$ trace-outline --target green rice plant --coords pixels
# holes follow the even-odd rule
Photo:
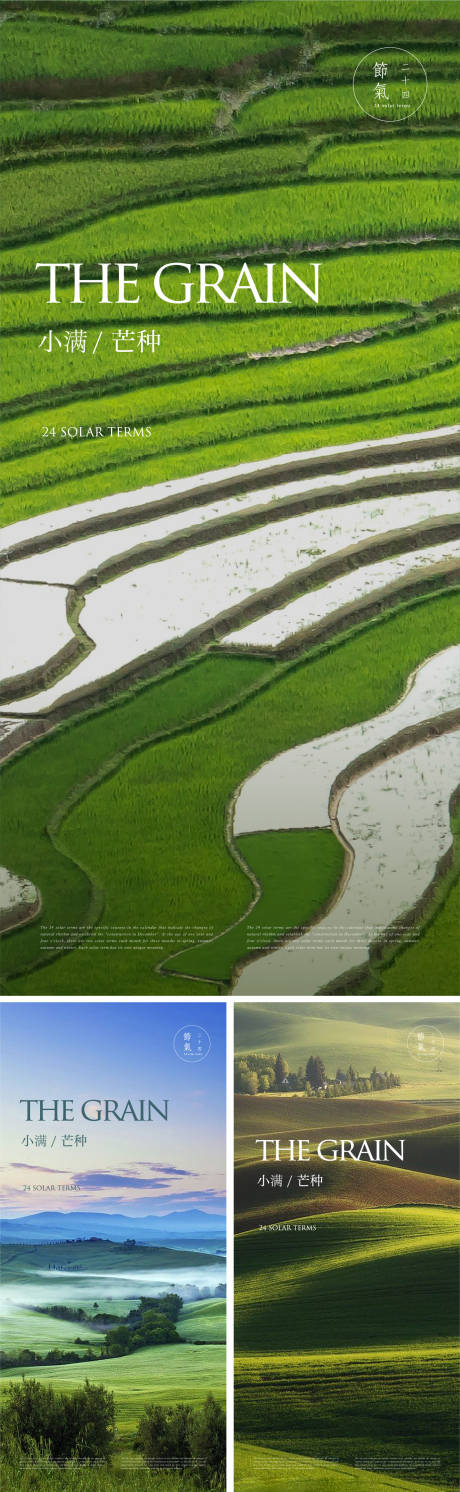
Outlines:
[[[84,871],[66,858],[56,877],[56,853],[52,839],[37,833],[38,826],[49,823],[62,803],[88,790],[106,773],[110,761],[114,767],[132,750],[136,751],[149,740],[176,732],[233,706],[266,679],[270,678],[275,665],[250,659],[203,659],[193,667],[127,695],[113,707],[109,706],[72,726],[68,724],[60,728],[47,743],[50,749],[43,759],[39,745],[40,784],[37,789],[32,816],[20,828],[21,816],[17,790],[30,792],[35,779],[35,751],[27,753],[23,760],[25,771],[21,785],[11,762],[3,769],[11,789],[8,817],[5,823],[5,850],[10,866],[29,863],[29,872],[41,881],[46,909],[45,917],[59,920],[59,906],[65,906],[74,923],[85,923],[92,914],[91,885]],[[27,963],[39,957],[38,927],[24,928],[25,942],[21,950],[14,936],[5,941],[6,962],[1,964],[5,973],[21,966],[24,956]]]
[[[116,29],[99,29],[96,44],[93,30],[77,24],[60,27],[42,20],[18,18],[4,27],[0,71],[3,95],[9,97],[19,96],[25,89],[29,93],[34,82],[42,90],[51,81],[61,93],[61,83],[92,81],[103,87],[119,78],[127,91],[127,75],[132,74],[140,89],[150,87],[154,78],[167,78],[169,87],[176,79],[199,78],[211,79],[230,72],[235,63],[249,71],[256,71],[256,60],[269,67],[271,54],[279,56],[280,51],[293,50],[293,38],[282,33],[257,37],[232,35],[225,37],[212,34],[182,37],[128,32],[120,36]]]
[[[27,146],[35,149],[41,146],[61,145],[73,141],[136,141],[141,138],[197,136],[210,133],[214,124],[218,103],[217,99],[203,98],[192,100],[166,100],[159,96],[142,103],[111,103],[88,106],[79,104],[73,107],[55,104],[47,107],[3,109],[0,116],[2,146],[6,154],[17,152]]]
[[[5,403],[26,397],[35,404],[47,399],[47,392],[58,386],[60,398],[76,392],[79,398],[85,385],[98,396],[102,381],[108,392],[111,382],[135,379],[140,375],[150,384],[159,382],[166,370],[180,375],[189,367],[198,372],[213,363],[227,369],[234,359],[243,363],[252,352],[268,355],[277,348],[300,346],[358,332],[369,325],[377,331],[380,326],[389,324],[399,314],[394,311],[362,312],[294,316],[287,318],[260,315],[244,321],[233,319],[217,327],[212,321],[180,322],[163,329],[159,346],[143,345],[143,333],[136,328],[129,333],[131,340],[127,345],[120,343],[118,322],[106,323],[96,355],[91,354],[99,334],[94,330],[74,348],[69,332],[56,335],[51,353],[41,346],[40,333],[31,341],[30,334],[9,337],[7,362],[3,372],[2,393]]]
[[[460,139],[452,136],[438,137],[424,135],[417,137],[398,139],[386,137],[382,140],[363,143],[328,144],[315,153],[308,165],[308,176],[333,177],[358,179],[360,175],[367,180],[376,177],[425,174],[435,176],[441,174],[454,175],[460,171]]]
[[[288,88],[257,99],[243,108],[238,119],[238,131],[243,135],[277,134],[287,130],[330,122],[362,121],[363,115],[356,100],[350,83],[340,86],[323,86],[314,84]],[[434,82],[430,85],[423,103],[417,114],[417,121],[422,124],[429,120],[449,120],[458,118],[458,95],[455,82]]]
[[[139,281],[139,302],[137,306],[121,304],[115,308],[121,323],[142,323],[154,313],[154,320],[180,321],[187,325],[197,318],[219,319],[239,317],[244,324],[248,316],[290,316],[292,308],[300,308],[313,319],[322,311],[334,308],[419,305],[441,297],[458,294],[460,274],[460,252],[458,246],[443,241],[433,246],[429,242],[411,246],[403,245],[398,248],[381,248],[378,253],[364,250],[340,252],[324,261],[320,277],[320,299],[318,308],[306,300],[300,288],[293,282],[290,288],[290,306],[282,308],[277,304],[257,308],[252,300],[245,307],[244,300],[228,305],[220,300],[195,301],[193,307],[163,302],[155,296],[153,276],[145,275]],[[88,298],[76,310],[70,299],[68,286],[61,289],[62,299],[55,305],[44,304],[43,286],[29,290],[4,290],[1,299],[1,319],[4,332],[24,329],[28,331],[73,325],[102,326],[114,317],[113,304],[100,306],[97,287],[87,287]],[[183,293],[184,271],[172,270],[165,275],[164,282],[169,294],[179,302]],[[309,283],[309,259],[293,257],[288,260],[294,272]],[[251,273],[261,296],[266,282],[266,269],[251,260]],[[238,272],[239,266],[229,264],[230,271]],[[221,335],[216,326],[216,341]]]
[[[254,874],[261,893],[259,899],[243,921],[230,928],[214,941],[193,944],[168,962],[165,972],[186,974],[215,980],[218,984],[227,980],[238,963],[248,959],[248,947],[254,952],[271,944],[274,928],[278,939],[282,939],[294,928],[304,925],[314,917],[334,891],[342,868],[344,856],[342,847],[329,829],[312,831],[277,831],[243,835],[235,841],[237,849]]]
[[[3,463],[2,488],[5,495],[24,487],[52,482],[78,468],[80,473],[114,463],[114,438],[118,447],[124,439],[127,462],[137,438],[118,437],[115,430],[131,423],[137,427],[144,421],[160,427],[154,437],[157,452],[168,435],[167,422],[171,421],[174,428],[169,432],[175,447],[181,439],[174,433],[178,419],[199,414],[205,421],[211,413],[238,411],[240,426],[247,408],[314,398],[370,390],[376,385],[400,384],[455,363],[458,352],[457,322],[444,320],[440,324],[406,334],[361,345],[347,345],[302,356],[263,360],[229,370],[216,379],[212,374],[167,382],[157,387],[146,387],[117,394],[116,425],[113,412],[113,395],[64,403],[57,408],[29,413],[3,425],[2,451],[15,450],[15,458]],[[79,431],[100,425],[104,435],[96,441],[79,437]],[[26,447],[40,442],[41,449],[31,455],[20,454]],[[451,372],[451,399],[456,395],[456,377]],[[54,429],[54,436],[42,438],[45,429]],[[338,407],[335,399],[334,418]]]
[[[30,876],[44,893],[43,922],[83,924],[91,916],[90,883],[105,889],[102,928],[131,921],[150,927],[154,905],[156,927],[165,929],[163,945],[153,957],[150,946],[111,950],[90,941],[40,970],[40,923],[15,931],[4,940],[3,978],[29,967],[29,978],[7,986],[16,993],[78,994],[86,979],[90,949],[92,994],[123,993],[128,978],[132,993],[180,993],[177,980],[154,974],[153,962],[181,949],[184,926],[211,925],[217,933],[246,912],[251,895],[247,879],[229,855],[222,832],[228,801],[242,779],[277,752],[381,712],[399,698],[409,674],[423,659],[456,640],[457,626],[450,596],[441,596],[398,611],[292,667],[247,659],[209,658],[178,675],[148,685],[132,698],[62,728],[4,766],[3,855],[13,871]],[[146,739],[162,728],[195,720],[207,698],[209,721],[147,746]],[[63,821],[61,804],[76,805]],[[219,698],[224,710],[218,718],[216,705]],[[377,645],[380,669],[374,669]],[[52,821],[52,837],[44,830]]]
[[[139,198],[158,199],[177,193],[183,197],[190,190],[233,187],[281,179],[285,176],[305,175],[307,162],[311,155],[311,144],[297,142],[241,148],[232,146],[221,149],[216,145],[212,152],[194,152],[129,159],[105,156],[73,160],[71,156],[62,161],[36,162],[32,165],[12,168],[4,182],[2,225],[3,236],[25,233],[30,237],[38,228],[49,227],[54,233],[59,222],[109,212]]]
[[[340,50],[323,50],[311,60],[309,72],[314,82],[338,79],[352,79],[355,68],[362,59],[363,49],[357,39],[354,51]],[[417,56],[424,66],[430,80],[434,77],[445,76],[458,76],[460,57],[455,49],[440,49],[418,47]],[[387,48],[385,59],[388,63],[390,59]],[[393,60],[398,60],[397,55],[393,54]]]
[[[338,423],[334,416],[334,402],[326,407],[326,419],[321,419],[318,405],[315,411],[319,423],[311,423],[311,404],[289,404],[264,407],[263,419],[256,409],[238,415],[238,426],[234,417],[213,417],[209,420],[191,421],[187,434],[183,423],[180,432],[185,443],[182,449],[171,444],[170,455],[133,460],[129,463],[85,474],[84,487],[85,499],[106,496],[109,491],[132,490],[143,484],[183,477],[231,465],[237,461],[256,461],[284,454],[288,450],[323,447],[325,440],[332,445],[383,438],[460,422],[460,407],[458,399],[430,404],[431,378],[412,384],[380,390],[375,413],[362,419],[357,401],[351,404],[352,417]],[[23,490],[3,500],[2,510],[3,525],[81,502],[82,496],[81,483],[77,467],[74,476],[61,477],[56,483]],[[365,396],[366,407],[373,401]]]
[[[161,30],[244,31],[249,30],[272,31],[278,28],[302,32],[311,28],[317,31],[333,32],[337,29],[347,31],[351,28],[375,27],[381,21],[393,27],[400,22],[406,36],[408,23],[416,27],[421,23],[427,31],[432,26],[439,38],[439,28],[450,28],[455,33],[457,26],[456,0],[438,0],[434,18],[431,0],[283,0],[282,8],[275,0],[243,0],[243,3],[221,3],[171,11],[158,9],[150,16],[143,11],[122,21],[121,25],[130,27],[134,24]]]
[[[446,996],[450,998],[456,986],[458,957],[458,928],[460,916],[460,878],[451,887],[442,907],[436,909],[436,915],[423,930],[423,934],[418,941],[403,949],[388,968],[379,968],[371,964],[374,986],[384,998],[414,998],[436,987],[438,997]]]
[[[235,256],[263,250],[264,260],[287,250],[306,253],[312,246],[362,240],[404,239],[408,234],[454,235],[458,232],[459,210],[458,181],[454,178],[437,180],[428,191],[425,180],[414,180],[408,193],[406,181],[353,181],[345,194],[340,183],[315,181],[293,185],[196,198],[115,213],[88,225],[78,235],[79,259],[85,264],[123,260],[158,266],[165,262],[212,260],[217,251],[235,250]],[[25,246],[3,248],[0,261],[4,276],[29,276],[37,262],[74,262],[76,237],[74,229]],[[229,283],[227,293],[232,293],[237,280],[234,272]]]

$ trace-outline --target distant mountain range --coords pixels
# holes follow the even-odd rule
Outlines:
[[[192,1209],[181,1212],[177,1210],[165,1215],[137,1218],[115,1213],[46,1211],[15,1219],[1,1219],[0,1224],[0,1241],[7,1242],[40,1243],[69,1240],[85,1240],[94,1237],[116,1242],[130,1238],[139,1243],[163,1243],[177,1241],[196,1240],[222,1242],[225,1238],[225,1217],[220,1214],[208,1213],[199,1209]]]

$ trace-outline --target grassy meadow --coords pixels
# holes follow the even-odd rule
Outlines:
[[[343,1482],[339,1477],[337,1487],[353,1484],[356,1463],[371,1470],[376,1485],[376,1468],[391,1460],[402,1476],[418,1486],[420,1478],[429,1489],[433,1473],[441,1487],[455,1486],[457,1462],[456,1364],[455,1344],[432,1348],[423,1342],[408,1350],[392,1347],[329,1354],[324,1350],[308,1357],[279,1352],[275,1357],[247,1358],[238,1361],[237,1418],[241,1439],[272,1450],[303,1456],[307,1448],[315,1463],[327,1459],[341,1463]],[[424,1412],[427,1399],[430,1404],[429,1416]],[[283,1404],[282,1418],[279,1411],[281,1397]],[[429,1480],[424,1468],[430,1467]],[[342,1472],[348,1471],[347,1483]]]
[[[373,1472],[334,1463],[329,1457],[323,1460],[246,1443],[239,1443],[235,1448],[235,1473],[238,1492],[265,1492],[268,1479],[275,1492],[283,1492],[287,1485],[295,1492],[303,1492],[306,1486],[315,1486],[315,1492],[349,1492],[351,1484],[354,1492],[373,1492],[375,1481]],[[385,1473],[385,1485],[389,1492],[426,1492],[427,1484],[418,1480],[395,1476]],[[430,1480],[430,1492],[441,1492],[441,1483]]]
[[[225,1348],[223,1344],[209,1344],[198,1346],[189,1341],[186,1347],[173,1345],[140,1349],[128,1357],[92,1363],[72,1364],[64,1368],[48,1366],[38,1369],[16,1369],[2,1375],[2,1386],[17,1377],[38,1376],[39,1380],[64,1390],[72,1390],[88,1378],[91,1383],[101,1383],[115,1394],[120,1453],[131,1448],[136,1428],[145,1403],[156,1402],[166,1405],[182,1402],[200,1405],[210,1391],[223,1402],[225,1390]]]
[[[453,1487],[457,1473],[455,1331],[458,1308],[458,1109],[453,1082],[458,1060],[457,1009],[441,1002],[435,1008],[405,999],[401,1004],[364,1003],[254,1004],[236,1005],[236,1059],[258,1055],[273,1063],[280,1049],[293,1073],[304,1068],[309,1051],[320,1053],[328,1074],[351,1063],[356,1073],[390,1070],[401,1077],[401,1088],[339,1097],[283,1092],[235,1096],[235,1269],[237,1492],[260,1492],[264,1481],[302,1487],[309,1483],[334,1492],[351,1485],[366,1492],[373,1486],[425,1487]],[[318,1141],[335,1135],[356,1141],[404,1138],[404,1164],[389,1155],[387,1162],[321,1159],[315,1152]],[[255,1138],[310,1138],[310,1157],[301,1161],[263,1159]],[[414,1024],[435,1025],[444,1042],[439,1062],[419,1063],[408,1040]]]
[[[195,1301],[185,1305],[179,1318],[179,1330],[181,1337],[192,1342],[215,1344],[221,1344],[225,1343],[226,1321],[226,1305],[224,1300]]]
[[[39,1244],[3,1244],[1,1248],[2,1298],[2,1348],[11,1355],[33,1350],[41,1357],[56,1349],[82,1356],[90,1352],[93,1360],[5,1367],[0,1374],[0,1404],[11,1382],[31,1379],[68,1394],[89,1382],[113,1392],[115,1401],[116,1439],[111,1471],[93,1468],[96,1488],[106,1489],[106,1476],[113,1475],[116,1485],[130,1487],[132,1476],[142,1486],[143,1464],[136,1445],[137,1426],[145,1407],[153,1403],[169,1408],[184,1401],[199,1410],[210,1391],[221,1404],[225,1400],[226,1300],[210,1298],[184,1303],[176,1325],[181,1342],[139,1349],[128,1356],[104,1357],[106,1321],[114,1316],[120,1321],[139,1305],[141,1296],[165,1276],[180,1293],[181,1270],[198,1284],[208,1279],[208,1267],[220,1264],[216,1256],[188,1249],[141,1245],[127,1254],[122,1245],[95,1239],[87,1241]],[[64,1487],[86,1490],[84,1468],[59,1468],[39,1461],[22,1466],[20,1456],[13,1454],[15,1492],[38,1486]],[[67,1309],[84,1309],[84,1319],[66,1320],[62,1318]],[[46,1314],[51,1304],[62,1316]],[[150,1485],[163,1489],[160,1476]]]

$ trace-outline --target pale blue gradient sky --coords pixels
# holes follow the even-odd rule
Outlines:
[[[105,1003],[6,1002],[2,1005],[2,1206],[6,1217],[51,1209],[115,1211],[141,1216],[182,1207],[204,1206],[208,1211],[223,1211],[225,1156],[225,1006],[216,1002]],[[161,1107],[165,1098],[169,1100],[168,1121],[87,1123],[79,1114],[84,1098],[116,1098],[121,1109],[127,1100],[151,1099]],[[18,1100],[24,1098],[73,1098],[75,1118],[74,1123],[26,1123],[25,1108]],[[199,1063],[181,1062],[172,1048],[176,1031],[191,1024],[202,1026],[212,1039],[209,1055]],[[73,1184],[78,1178],[79,1192],[28,1190],[24,1187],[55,1187]],[[66,1135],[85,1135],[85,1145],[62,1145]],[[46,1135],[46,1146],[34,1143],[39,1135]],[[34,1145],[21,1143],[29,1135]]]

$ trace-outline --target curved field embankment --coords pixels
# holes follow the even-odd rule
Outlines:
[[[108,538],[71,540],[72,528],[66,530],[67,544],[44,550],[46,524],[26,524],[6,534],[4,578],[11,583],[35,585],[38,597],[50,586],[68,584],[79,603],[87,595],[78,647],[81,654],[85,634],[96,646],[86,645],[86,658],[63,671],[63,656],[48,661],[49,688],[40,690],[38,674],[33,694],[3,687],[3,702],[23,713],[40,713],[80,700],[80,705],[112,677],[115,682],[134,675],[139,666],[163,667],[225,635],[233,619],[245,624],[308,590],[371,563],[364,596],[359,602],[359,583],[350,574],[347,607],[326,621],[326,636],[338,625],[348,625],[358,605],[382,609],[385,599],[394,601],[399,592],[455,580],[456,496],[457,458],[444,462],[437,457],[408,464],[382,465],[379,485],[377,468],[358,468],[348,504],[347,480],[331,475],[303,489],[301,481],[264,494],[240,492],[234,497],[189,510],[184,528],[181,504],[189,495],[178,492],[179,513],[152,520],[150,525],[109,531]],[[414,554],[412,581],[395,561],[387,599],[382,591],[380,570],[374,576],[371,561],[402,553]],[[157,510],[165,491],[145,493],[144,505]],[[94,523],[94,514],[75,511],[79,531]],[[107,521],[113,524],[120,498],[105,501]],[[335,485],[339,487],[340,508],[333,507]],[[291,466],[301,468],[301,456],[291,458]],[[318,628],[312,628],[312,641],[318,641]],[[168,494],[168,507],[173,508],[175,498]],[[423,579],[416,571],[424,560]],[[140,512],[136,503],[130,519]],[[366,496],[359,500],[361,486]]]
[[[385,130],[359,113],[347,75],[374,37],[379,6],[300,3],[182,7],[172,23],[166,9],[99,24],[77,0],[70,17],[8,16],[4,22],[6,106],[2,113],[7,207],[2,240],[4,325],[11,358],[1,441],[5,534],[1,583],[33,592],[62,587],[94,646],[70,670],[57,640],[50,649],[38,626],[34,652],[15,659],[17,688],[4,693],[2,752],[16,752],[4,769],[32,815],[25,834],[12,813],[7,833],[10,870],[32,880],[44,894],[40,916],[5,939],[7,975],[52,959],[52,993],[82,986],[90,950],[94,988],[105,992],[107,973],[141,992],[173,992],[178,985],[152,968],[183,945],[181,922],[218,934],[230,923],[244,927],[248,879],[229,854],[223,826],[237,784],[276,752],[374,716],[400,696],[408,672],[454,639],[453,603],[457,537],[453,507],[458,355],[458,138],[452,114],[453,9],[392,0],[393,42],[422,51],[431,81],[426,103],[408,122]],[[44,307],[45,280],[29,276],[35,261],[74,259],[75,233],[84,266],[115,257],[139,264],[137,305],[100,305],[96,285],[75,308],[64,285],[59,303]],[[156,297],[152,271],[176,257],[192,265],[219,256],[230,292],[245,252],[255,294],[198,302],[195,269],[167,271],[168,303]],[[266,304],[267,261],[283,257],[310,284],[312,256],[321,259],[319,304],[312,304],[294,279],[288,303]],[[112,950],[97,965],[97,937],[125,921],[168,931],[155,947]],[[64,961],[42,940],[58,924],[71,928]],[[327,891],[331,829],[317,847]],[[210,562],[222,565],[223,597],[211,596]],[[255,846],[258,882],[269,889],[263,846]],[[270,894],[277,904],[275,845],[271,845]],[[154,350],[138,343],[149,328],[161,337]],[[172,622],[168,586],[178,597],[177,625]],[[116,350],[115,314],[126,341]],[[345,527],[353,506],[360,533]],[[178,896],[167,908],[164,881]],[[108,820],[114,855],[107,862]]]

